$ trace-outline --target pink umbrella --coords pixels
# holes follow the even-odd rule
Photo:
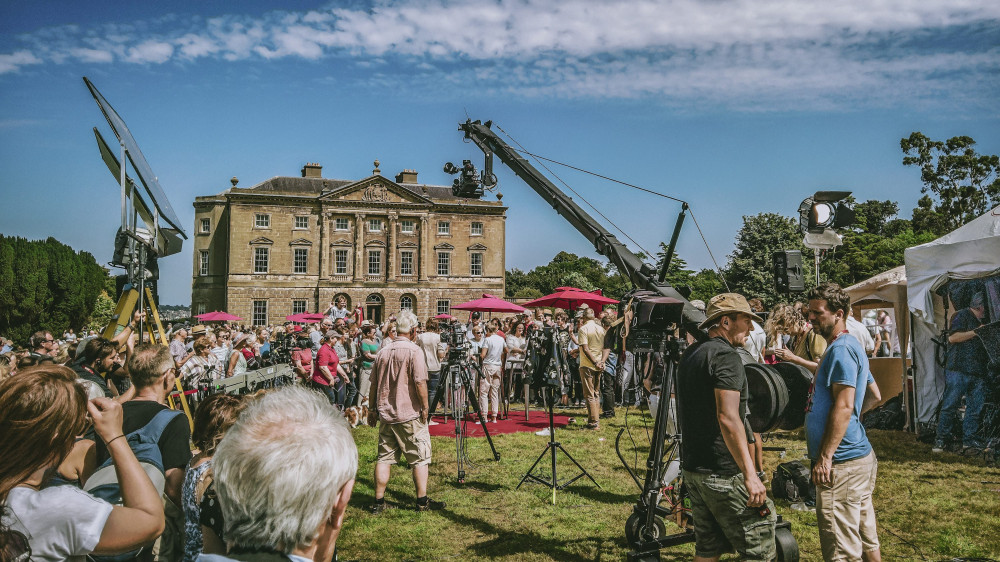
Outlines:
[[[434,317],[435,319],[444,320],[450,320],[455,318],[453,316],[448,314],[443,313],[435,316]]]
[[[322,321],[326,316],[320,313],[301,313],[290,315],[285,317],[286,321],[300,323],[308,323]]]
[[[605,297],[595,292],[586,292],[579,289],[567,288],[564,287],[554,293],[535,299],[524,304],[525,307],[547,307],[560,308],[572,310],[585,303],[590,307],[597,310],[608,304],[618,304],[617,300]]]
[[[197,315],[196,318],[201,322],[214,322],[218,321],[223,322],[230,322],[243,320],[242,318],[225,312],[217,311],[213,311],[205,314]]]
[[[524,308],[489,294],[483,294],[482,298],[450,307],[453,309],[474,311],[487,312],[505,312],[514,313],[525,312]]]

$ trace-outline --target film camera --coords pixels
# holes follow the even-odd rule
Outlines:
[[[478,198],[483,196],[484,192],[483,183],[478,172],[470,160],[464,160],[461,169],[448,161],[443,168],[444,172],[451,175],[460,174],[458,178],[454,180],[452,190],[454,195],[458,197]]]
[[[292,363],[291,354],[297,349],[312,348],[312,341],[307,334],[303,332],[297,333],[286,333],[282,338],[274,340],[272,347],[270,358],[272,364]]]
[[[654,292],[641,290],[632,293],[623,298],[622,303],[627,303],[628,310],[631,314],[631,321],[629,327],[629,336],[627,340],[627,349],[635,353],[647,351],[658,352],[665,351],[667,337],[679,326],[682,319],[684,304],[681,300],[663,296]]]
[[[463,361],[467,360],[469,346],[465,326],[456,321],[446,326],[441,333],[441,342],[448,346],[448,362],[457,361]]]

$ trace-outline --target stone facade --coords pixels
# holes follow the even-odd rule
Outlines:
[[[422,320],[443,311],[450,312],[450,305],[481,297],[482,292],[503,295],[505,263],[505,207],[499,202],[454,197],[449,187],[418,184],[416,171],[405,170],[393,181],[381,175],[377,165],[371,176],[357,181],[323,179],[319,164],[306,164],[300,177],[275,177],[249,188],[239,188],[235,177],[231,188],[219,194],[195,198],[194,261],[192,289],[192,315],[221,309],[244,318],[247,323],[281,323],[286,315],[298,312],[324,312],[337,295],[346,295],[351,310],[360,303],[368,318],[379,319],[408,305]]]

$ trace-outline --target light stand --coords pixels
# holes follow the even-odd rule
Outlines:
[[[586,470],[580,463],[576,461],[562,445],[555,438],[554,413],[554,387],[546,386],[543,391],[548,407],[549,431],[549,441],[545,448],[522,478],[516,489],[520,488],[525,481],[530,480],[550,487],[552,491],[552,504],[555,504],[557,490],[562,490],[577,480],[585,476],[591,480],[597,487],[603,489]],[[561,451],[580,471],[576,476],[560,484],[557,477],[557,451]],[[551,478],[547,478],[542,474],[536,474],[534,470],[546,455],[550,453],[551,465]]]

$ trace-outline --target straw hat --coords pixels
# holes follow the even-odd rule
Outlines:
[[[707,319],[698,326],[703,330],[712,325],[715,320],[724,315],[735,313],[742,313],[747,315],[759,323],[763,323],[763,319],[752,311],[745,297],[736,293],[723,293],[713,297],[709,302],[706,309]]]

